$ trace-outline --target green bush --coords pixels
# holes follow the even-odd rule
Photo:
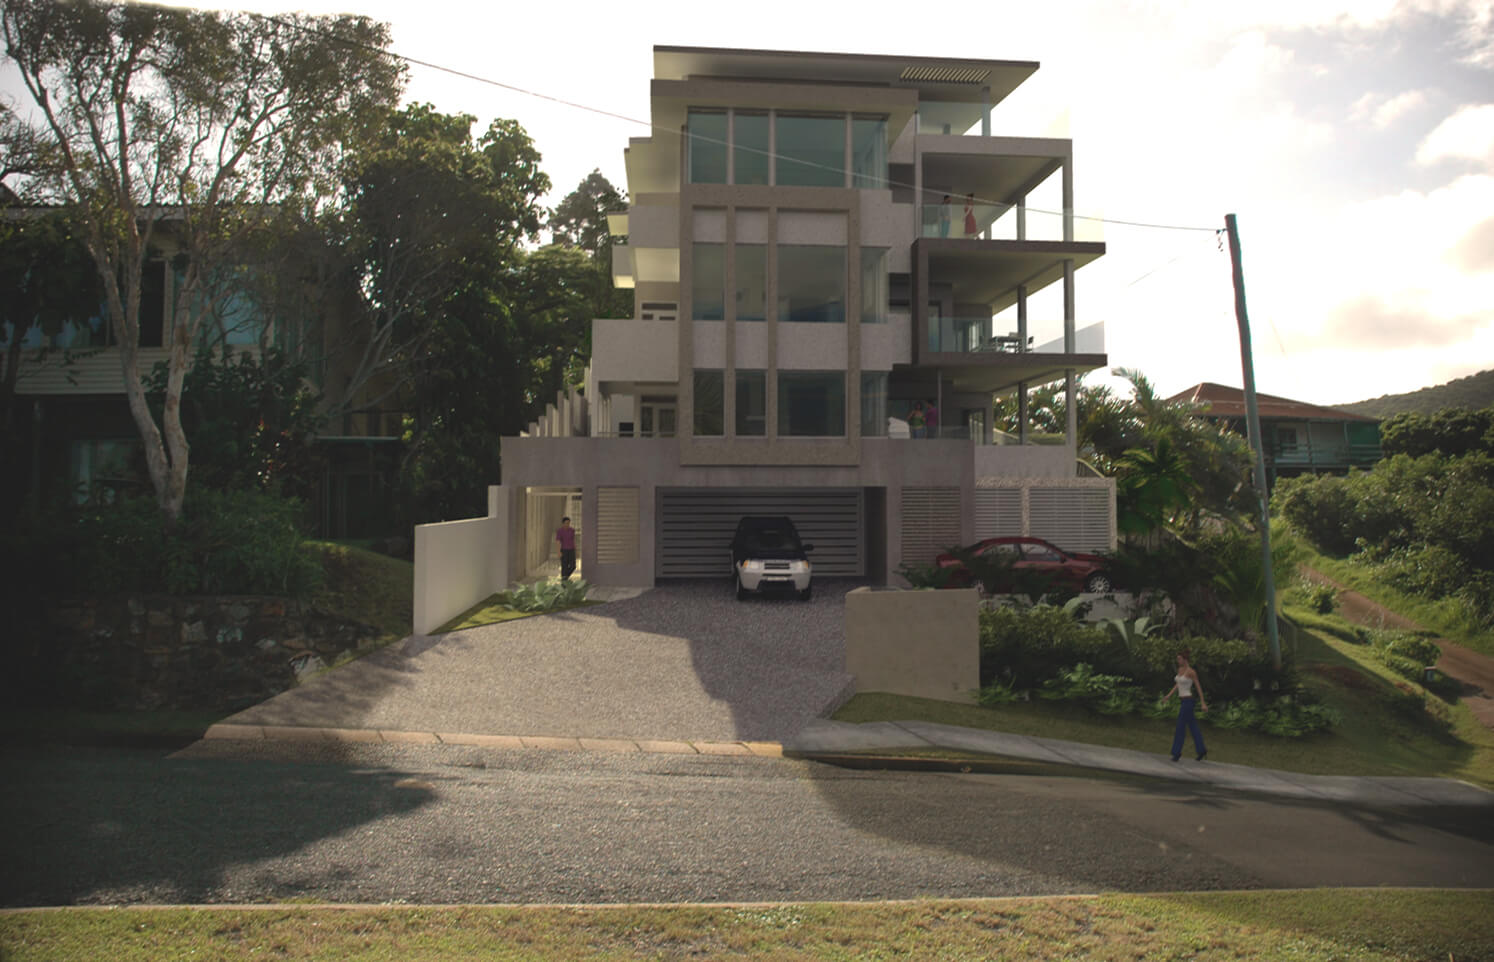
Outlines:
[[[1318,583],[1304,584],[1304,600],[1307,607],[1318,614],[1331,614],[1339,605],[1338,590],[1331,585]]]
[[[304,598],[322,584],[322,568],[317,556],[303,546],[301,502],[264,493],[196,488],[189,490],[181,519],[169,534],[153,499],[125,497],[114,503],[57,506],[4,536],[0,549],[28,559],[27,566],[6,584],[17,595],[145,593],[192,594],[267,594]]]
[[[1041,604],[1026,608],[1010,605],[982,610],[980,616],[980,678],[983,687],[1001,677],[1020,689],[1037,687],[1067,668],[1081,662],[1097,666],[1103,672],[1121,669],[1125,661],[1125,648],[1104,629],[1079,622],[1068,612],[1056,606]]]
[[[1369,634],[1370,646],[1377,659],[1401,676],[1413,681],[1420,681],[1426,667],[1435,665],[1441,656],[1441,648],[1430,639],[1404,631],[1388,630],[1371,630]]]
[[[499,602],[516,611],[529,612],[546,612],[575,606],[584,602],[590,586],[584,579],[578,579],[574,581],[566,580],[537,581],[529,584],[517,585],[499,595]]]

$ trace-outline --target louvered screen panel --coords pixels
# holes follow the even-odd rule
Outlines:
[[[595,532],[598,564],[636,564],[639,556],[639,489],[635,487],[598,487]]]
[[[1066,550],[1093,553],[1109,551],[1112,547],[1111,540],[1113,501],[1108,485],[1093,486],[1033,487],[1029,490],[1029,534],[1042,538]]]
[[[961,493],[958,487],[906,488],[902,489],[901,537],[902,541],[901,557],[904,563],[928,564],[949,548],[961,544]]]
[[[792,520],[803,541],[816,546],[810,556],[816,576],[861,576],[864,570],[861,490],[857,489],[699,489],[661,490],[659,497],[656,574],[663,578],[726,577],[731,573],[729,545],[741,517],[748,515],[787,516]]]
[[[1022,508],[1023,490],[1019,487],[1004,487],[1000,488],[977,488],[974,493],[975,497],[976,523],[975,536],[977,540],[995,537],[1015,536],[1023,534],[1023,512]]]

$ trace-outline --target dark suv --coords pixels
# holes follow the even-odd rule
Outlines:
[[[731,562],[737,597],[741,601],[752,593],[766,593],[772,591],[794,591],[802,601],[811,597],[811,565],[806,554],[815,546],[802,543],[791,519],[779,516],[747,516],[740,519],[731,546]]]

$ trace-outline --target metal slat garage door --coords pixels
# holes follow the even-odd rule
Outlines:
[[[729,545],[739,519],[745,515],[782,515],[791,518],[803,541],[816,545],[810,556],[816,576],[861,576],[864,570],[862,543],[862,498],[860,489],[674,489],[660,491],[656,548],[656,576],[661,577],[727,577],[730,570]]]

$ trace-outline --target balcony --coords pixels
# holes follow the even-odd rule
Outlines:
[[[592,322],[592,377],[597,382],[627,381],[631,382],[677,383],[678,379],[679,335],[678,321],[619,319],[597,319]]]

